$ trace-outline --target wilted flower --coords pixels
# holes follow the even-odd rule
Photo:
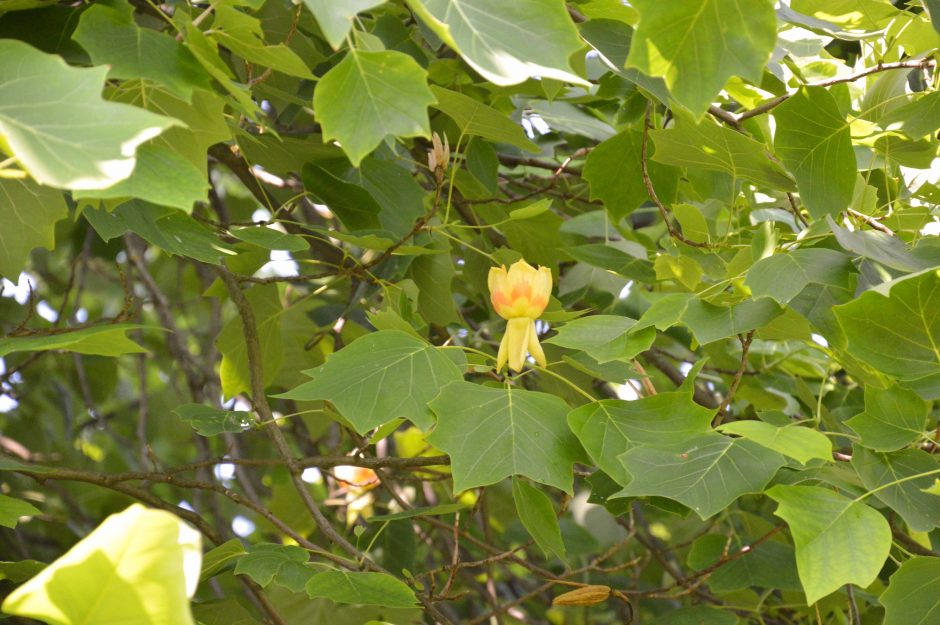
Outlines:
[[[508,321],[507,328],[499,348],[497,360],[497,370],[501,370],[504,364],[508,363],[510,369],[517,372],[522,370],[527,352],[542,366],[546,366],[546,359],[538,340],[534,322],[543,312],[548,303],[552,287],[552,277],[550,269],[546,267],[534,268],[522,259],[510,266],[508,272],[504,266],[490,268],[488,279],[492,305],[497,313]]]
[[[444,174],[449,164],[450,156],[450,150],[446,134],[442,142],[440,137],[436,131],[432,136],[432,150],[428,150],[428,160],[429,168],[434,174],[439,185],[443,183]]]

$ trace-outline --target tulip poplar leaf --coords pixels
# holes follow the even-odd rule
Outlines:
[[[929,424],[930,405],[914,392],[895,385],[883,390],[870,385],[864,388],[865,410],[844,423],[861,436],[861,443],[871,450],[883,452],[898,450],[915,441],[923,435]]]
[[[934,456],[920,449],[907,449],[886,453],[875,452],[856,445],[852,455],[852,464],[866,488],[874,492],[876,498],[899,514],[912,531],[927,532],[940,525],[940,508],[936,496],[923,490],[929,488],[940,473],[940,464]]]
[[[779,164],[770,158],[767,147],[762,143],[730,128],[724,127],[709,119],[704,119],[698,122],[687,112],[678,109],[674,112],[676,119],[675,127],[651,131],[650,136],[657,149],[651,159],[664,164],[693,169],[700,169],[724,173],[736,180],[743,180],[783,191],[793,191],[797,189],[790,174]]]
[[[885,607],[884,625],[927,625],[936,621],[940,616],[940,559],[934,557],[918,556],[905,561],[891,577],[889,586],[879,598],[879,602]]]
[[[448,355],[419,338],[398,330],[384,330],[364,336],[329,357],[323,366],[305,373],[314,379],[278,396],[283,398],[306,401],[326,400],[332,403],[346,420],[362,435],[396,417],[407,418],[424,431],[430,429],[435,422],[427,404],[449,383],[462,379],[462,371]]]
[[[0,140],[38,183],[52,187],[77,190],[106,188],[130,176],[135,166],[137,147],[172,126],[180,124],[175,119],[158,115],[133,106],[105,101],[100,97],[108,71],[108,67],[76,68],[68,66],[60,57],[43,53],[20,41],[4,38],[0,43]]]
[[[778,453],[745,439],[733,439],[712,432],[682,442],[635,446],[617,457],[631,479],[615,497],[644,496],[657,496],[675,500],[692,509],[704,520],[727,507],[742,495],[761,492],[786,460]]]
[[[832,95],[821,87],[803,88],[774,110],[777,128],[773,144],[779,157],[796,179],[801,199],[812,216],[818,218],[844,210],[852,200],[856,182],[856,159],[853,149],[850,130]]]
[[[55,246],[55,224],[68,216],[68,206],[61,191],[39,185],[28,179],[8,179],[0,178],[0,221],[3,225],[0,229],[0,275],[14,282],[25,265],[29,254],[34,248],[43,247],[52,250]]]
[[[312,598],[321,597],[343,604],[372,605],[394,608],[407,608],[417,606],[417,600],[414,591],[401,581],[385,573],[334,570],[317,573],[306,584],[307,595]]]
[[[543,484],[571,493],[573,485],[572,466],[584,456],[580,445],[566,425],[567,406],[557,396],[514,388],[490,388],[467,382],[455,382],[444,387],[441,392],[429,405],[439,420],[427,441],[451,457],[455,493],[496,483],[510,476],[521,475]]]
[[[816,459],[832,462],[832,443],[828,437],[816,430],[794,424],[778,426],[763,421],[747,420],[725,423],[718,428],[722,433],[735,435],[752,441],[762,446],[794,459],[805,465],[811,460]]]
[[[427,84],[427,73],[411,56],[395,51],[362,51],[354,49],[349,51],[341,62],[329,70],[319,81],[314,92],[314,108],[318,122],[323,126],[323,141],[337,140],[355,167],[388,136],[409,137],[430,137],[427,107],[436,101]]]
[[[122,512],[111,516],[68,551],[33,578],[13,591],[3,603],[2,610],[8,614],[42,620],[59,625],[80,625],[88,623],[120,623],[145,622],[152,625],[194,625],[189,603],[199,579],[201,555],[200,534],[167,511],[148,509],[138,503]]]
[[[622,486],[628,484],[631,478],[617,457],[627,449],[640,444],[655,445],[665,441],[679,442],[706,434],[715,412],[694,403],[689,392],[666,392],[632,401],[610,399],[598,401],[578,408],[570,412],[567,418],[570,428],[578,438],[591,458],[601,469]]]
[[[673,2],[662,2],[655,0],[636,0],[632,3],[640,13],[640,20],[633,38],[626,64],[650,76],[663,78],[674,98],[696,116],[703,114],[730,78],[735,75],[758,83],[775,44],[777,24],[773,3],[767,0],[681,0]]]
[[[585,85],[586,81],[572,69],[569,58],[583,46],[562,0],[516,0],[509,2],[497,0],[407,0],[407,4],[434,33],[460,54],[467,63],[487,80],[498,86],[514,85],[534,77],[543,77]]]
[[[775,514],[787,522],[795,544],[798,573],[809,605],[850,583],[865,588],[874,581],[888,556],[892,541],[890,526],[882,515],[862,502],[853,500],[831,490],[816,486],[798,486],[778,484],[767,491],[767,495],[778,503]]]

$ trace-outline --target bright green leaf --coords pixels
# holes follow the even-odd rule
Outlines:
[[[135,503],[123,512],[112,515],[66,553],[8,596],[1,607],[8,614],[43,620],[58,625],[80,625],[90,623],[147,623],[151,625],[195,625],[188,605],[198,582],[201,556],[200,535],[174,515],[162,510],[152,510]]]
[[[407,3],[423,22],[451,47],[457,51],[470,66],[493,84],[504,86],[517,84],[533,77],[542,77],[580,84],[586,84],[570,65],[569,57],[581,48],[582,44],[561,0],[516,0],[512,2],[496,0],[407,0]]]
[[[300,252],[308,249],[309,245],[304,237],[293,234],[288,234],[272,228],[264,227],[241,227],[230,229],[231,234],[239,239],[270,250],[285,250],[293,252]]]
[[[341,62],[327,72],[319,81],[314,92],[314,109],[317,119],[323,127],[323,141],[337,140],[355,167],[388,136],[405,137],[429,137],[430,131],[427,109],[436,100],[427,85],[427,72],[406,54],[394,51],[369,52],[350,50]]]
[[[719,428],[722,433],[730,434],[748,439],[758,444],[792,458],[805,465],[812,459],[820,459],[828,462],[832,461],[832,444],[828,437],[814,429],[793,424],[780,427],[761,421],[748,420],[725,423]]]
[[[786,521],[789,526],[796,547],[797,567],[810,606],[850,582],[864,589],[875,580],[888,555],[892,541],[890,527],[882,515],[861,502],[852,500],[831,490],[815,486],[776,485],[766,493],[779,504],[775,514]]]
[[[313,13],[321,30],[334,50],[339,49],[353,25],[355,19],[358,13],[363,12],[384,4],[385,0],[302,0],[308,9]]]
[[[137,146],[179,122],[135,107],[103,101],[101,95],[108,67],[80,69],[67,66],[60,57],[43,53],[20,41],[5,39],[0,41],[0,136],[18,160],[39,183],[58,188],[81,190],[106,188],[130,176],[135,166]]]
[[[766,0],[685,0],[670,2],[660,2],[656,0],[636,0],[633,4],[639,11],[640,17],[626,64],[650,76],[664,78],[674,98],[698,117],[704,113],[730,78],[735,75],[759,83],[764,66],[768,61],[776,39],[776,17],[772,3]]]

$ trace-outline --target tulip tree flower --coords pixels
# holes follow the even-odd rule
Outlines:
[[[500,345],[497,358],[497,372],[508,362],[510,370],[517,372],[522,370],[526,356],[528,353],[542,366],[546,366],[546,359],[538,340],[534,322],[542,314],[548,303],[552,287],[552,275],[550,269],[546,267],[534,268],[523,260],[519,260],[507,270],[505,265],[491,268],[488,277],[488,282],[493,308],[499,315],[508,321],[506,331]]]

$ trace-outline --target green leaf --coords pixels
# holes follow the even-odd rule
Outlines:
[[[761,259],[748,270],[745,283],[751,290],[754,297],[768,297],[785,306],[810,284],[819,284],[841,288],[847,288],[849,280],[849,275],[853,270],[849,257],[839,252],[824,248],[801,248],[784,253],[780,253]]]
[[[504,114],[476,99],[463,94],[436,86],[431,86],[431,90],[438,102],[431,105],[452,118],[463,134],[479,136],[495,143],[506,143],[531,152],[539,152],[539,147],[527,138],[521,125],[513,121]]]
[[[887,590],[879,597],[879,601],[885,608],[884,625],[925,625],[935,622],[940,614],[940,558],[919,556],[906,560],[891,577]]]
[[[436,100],[427,85],[427,72],[408,55],[394,51],[369,52],[350,50],[341,62],[327,72],[319,81],[314,93],[314,109],[316,117],[323,129],[323,141],[337,140],[355,167],[388,136],[405,137],[430,137],[427,107]]]
[[[716,608],[705,606],[696,606],[672,610],[651,622],[650,625],[737,625],[738,619],[733,613]]]
[[[107,241],[122,235],[128,231],[136,233],[147,241],[171,254],[192,258],[206,263],[220,264],[223,256],[234,254],[233,250],[216,235],[193,218],[174,208],[159,206],[136,199],[125,203],[110,212],[103,208],[86,208],[82,215],[89,221],[101,238]]]
[[[768,540],[748,550],[743,556],[719,566],[708,578],[708,587],[715,593],[731,592],[753,587],[798,591],[802,589],[797,573],[794,548],[778,540]],[[707,534],[694,542],[688,556],[688,565],[694,569],[702,570],[711,567],[720,561],[725,554],[743,548],[756,538],[737,536],[732,540],[729,551],[728,537],[716,534]]]
[[[765,325],[782,313],[782,309],[770,299],[763,298],[755,300],[746,300],[738,304],[726,307],[714,305],[699,299],[690,299],[681,317],[681,322],[691,330],[697,342],[703,344],[745,333]]]
[[[4,495],[0,495],[0,526],[11,528],[15,528],[20,517],[39,515],[41,511],[27,502]]]
[[[327,205],[347,229],[355,231],[381,228],[379,214],[382,209],[371,193],[359,185],[345,181],[324,168],[312,163],[303,166],[302,177],[305,188],[314,198]]]
[[[627,278],[647,282],[652,282],[656,280],[653,264],[644,258],[638,258],[611,245],[601,244],[587,244],[573,247],[562,248],[563,252],[574,259],[581,262],[617,273]]]
[[[306,565],[310,555],[305,549],[299,546],[268,543],[261,543],[249,546],[246,553],[238,559],[234,571],[235,575],[246,575],[262,587],[266,587],[273,583],[283,586],[294,592],[302,592],[310,579],[314,576],[314,571]]]
[[[818,219],[830,214],[835,214],[847,208],[853,197],[857,174],[856,161],[849,127],[834,98],[823,87],[803,88],[774,110],[777,127],[774,140],[774,146],[783,163],[794,174],[803,204],[812,216]]]
[[[888,453],[878,453],[857,445],[853,449],[852,464],[866,488],[873,492],[876,498],[899,514],[914,532],[927,532],[940,525],[940,509],[935,496],[922,491],[930,487],[940,470],[940,464],[934,456],[920,449],[909,449]]]
[[[630,477],[617,457],[626,449],[639,444],[652,445],[678,443],[707,433],[715,411],[693,403],[690,392],[666,392],[632,401],[612,400],[602,400],[577,408],[569,413],[567,419],[572,432],[576,435],[593,461],[606,473],[622,486],[629,483]]]
[[[276,284],[256,285],[244,292],[254,315],[262,359],[260,364],[263,374],[263,381],[265,385],[271,384],[277,376],[283,361],[283,345],[281,337],[281,320],[284,312]],[[240,315],[236,315],[225,326],[218,335],[216,342],[222,357],[220,368],[220,376],[223,394],[227,397],[233,397],[243,392],[251,392],[251,386],[248,355],[242,320]]]
[[[136,166],[129,177],[103,190],[88,190],[72,193],[76,199],[93,198],[101,199],[136,198],[162,206],[178,208],[188,213],[192,211],[194,202],[207,202],[208,181],[204,173],[195,165],[185,157],[165,147],[147,144],[138,149]]]
[[[41,335],[30,335],[6,338],[0,338],[0,357],[17,352],[33,352],[55,350],[69,351],[75,353],[104,356],[116,356],[129,353],[144,353],[148,351],[124,335],[127,331],[144,327],[136,324],[104,324],[81,329]]]
[[[180,419],[189,423],[200,435],[208,437],[228,432],[242,432],[252,424],[250,413],[243,411],[230,411],[199,404],[185,404],[172,410]]]
[[[43,53],[18,40],[4,39],[0,41],[0,137],[15,157],[37,182],[52,187],[77,190],[106,188],[131,175],[136,162],[136,147],[179,122],[132,106],[104,101],[101,97],[108,67],[80,69],[67,66],[60,57]]]
[[[687,112],[678,109],[674,111],[676,119],[675,126],[668,129],[651,131],[650,135],[657,148],[652,160],[674,166],[721,172],[729,175],[736,180],[744,180],[786,191],[791,191],[796,189],[792,178],[780,165],[772,160],[765,145],[745,135],[706,119],[699,123]]]
[[[239,227],[230,229],[230,233],[236,238],[270,250],[285,250],[293,252],[299,252],[309,249],[309,245],[304,237],[298,235],[285,233],[273,228],[265,227]]]
[[[573,486],[572,466],[582,458],[580,446],[566,424],[567,406],[560,398],[549,394],[518,389],[512,387],[492,388],[461,381],[446,385],[429,406],[438,417],[438,424],[427,440],[451,457],[455,493],[496,483],[509,476],[522,475],[540,483],[558,488],[570,494]]]
[[[3,603],[2,610],[8,614],[38,619],[58,625],[80,625],[90,623],[147,623],[151,625],[195,625],[188,605],[198,582],[201,556],[200,535],[175,516],[165,511],[152,510],[136,504],[118,514],[111,515],[97,528],[35,577],[13,591]]]
[[[194,88],[211,89],[209,77],[192,54],[171,36],[149,28],[140,28],[134,23],[132,5],[123,3],[112,6],[96,4],[81,13],[81,17],[72,37],[77,42],[87,51],[93,64],[109,66],[108,77],[112,79],[146,79],[162,85],[186,101],[191,101]]]
[[[879,124],[887,130],[899,130],[912,139],[920,139],[932,134],[940,127],[940,92],[934,91],[924,94],[911,102],[893,110],[879,120]]]
[[[792,9],[804,14],[820,18],[848,30],[874,31],[883,29],[887,22],[899,12],[887,0],[792,0],[791,5]]]
[[[852,356],[891,376],[895,377],[927,399],[940,398],[940,315],[935,314],[940,307],[940,270],[929,270],[863,293],[860,297],[846,304],[834,307],[834,313],[848,340],[847,350]]]
[[[637,175],[637,165],[641,157],[642,133],[635,130],[626,130],[599,144],[589,154],[583,170],[583,178],[589,182],[591,190],[590,200],[600,200],[616,222],[650,199],[642,177]],[[653,161],[648,168],[653,187],[661,201],[669,203],[675,200],[680,172],[676,169]]]
[[[0,275],[15,280],[25,265],[31,251],[39,246],[52,250],[55,246],[55,223],[68,216],[68,207],[61,192],[48,187],[41,186],[28,179],[8,179],[0,178],[0,221],[4,225],[0,230]]]
[[[449,383],[462,379],[462,371],[448,356],[422,339],[397,330],[385,330],[365,335],[329,357],[324,365],[308,373],[313,379],[277,397],[308,401],[320,399],[330,401],[361,435],[397,417],[407,418],[423,430],[427,430],[435,423],[427,404]]]
[[[745,2],[741,0],[703,0],[679,2],[658,2],[654,0],[637,0],[632,4],[639,10],[640,20],[633,38],[626,64],[650,76],[663,78],[674,98],[698,117],[704,113],[732,75],[759,83],[764,66],[768,62],[776,40],[776,17],[772,3],[765,0]]]
[[[719,429],[723,433],[730,434],[748,439],[758,444],[792,458],[805,465],[812,459],[820,459],[828,462],[832,461],[832,444],[828,437],[816,430],[794,424],[780,427],[761,421],[750,420],[733,422],[722,424]]]
[[[306,584],[306,592],[310,598],[323,597],[339,603],[382,606],[392,608],[406,608],[414,606],[418,603],[413,591],[405,584],[392,576],[382,573],[368,572],[326,571],[315,574]]]
[[[796,548],[797,566],[809,606],[850,582],[864,589],[875,580],[888,555],[892,541],[890,527],[882,515],[861,502],[852,500],[831,490],[815,486],[777,485],[767,491],[767,495],[779,503],[775,514],[786,521],[790,528]]]
[[[237,560],[245,555],[246,551],[239,538],[233,538],[219,545],[206,553],[203,558],[200,576],[200,583],[212,578],[222,572],[233,568]]]
[[[556,514],[550,498],[539,489],[517,478],[514,477],[512,491],[517,513],[523,525],[547,557],[551,552],[563,561],[566,557],[565,548]]]
[[[451,514],[458,512],[467,508],[469,504],[457,503],[449,503],[426,507],[417,507],[402,512],[384,515],[374,515],[364,519],[368,523],[378,522],[388,522],[417,517],[418,516],[437,516]]]
[[[0,561],[0,580],[8,580],[15,583],[22,582],[36,575],[46,567],[46,563],[34,560],[23,560],[16,562],[4,562]]]
[[[840,246],[845,250],[876,261],[888,267],[907,272],[914,272],[931,267],[935,264],[929,260],[914,256],[903,241],[886,233],[873,230],[859,230],[851,231],[838,225],[831,217],[827,217],[828,224]]]
[[[327,40],[334,50],[339,49],[352,27],[357,14],[384,4],[385,0],[302,0],[308,9],[312,12]]]
[[[651,329],[642,330],[634,333],[630,331],[637,321],[626,317],[611,315],[592,315],[569,321],[557,329],[557,334],[543,342],[583,351],[601,364],[615,360],[630,361],[639,353],[649,348],[655,338],[655,331]]]
[[[864,389],[865,410],[844,423],[850,427],[861,436],[861,444],[870,449],[883,452],[901,449],[924,435],[929,423],[930,404],[922,399],[914,392],[895,385],[885,389],[879,389],[871,385],[866,385]]]
[[[726,508],[742,495],[761,492],[777,471],[785,462],[781,455],[745,439],[734,439],[713,433],[709,433],[677,443],[663,441],[657,446],[636,446],[620,455],[619,459],[631,480],[615,497],[646,496],[665,497],[679,502],[695,511],[702,519],[706,519]]]
[[[569,61],[570,56],[580,50],[582,44],[561,0],[516,0],[512,3],[495,0],[406,0],[407,4],[430,29],[453,49],[457,51],[470,66],[487,80],[498,86],[514,85],[534,77],[550,78],[585,85],[586,81],[575,72]]]
[[[315,78],[308,67],[298,55],[285,44],[269,45],[265,44],[260,21],[256,18],[239,11],[233,7],[223,4],[215,8],[215,17],[211,32],[213,37],[232,52],[246,60],[291,76],[309,79]]]

